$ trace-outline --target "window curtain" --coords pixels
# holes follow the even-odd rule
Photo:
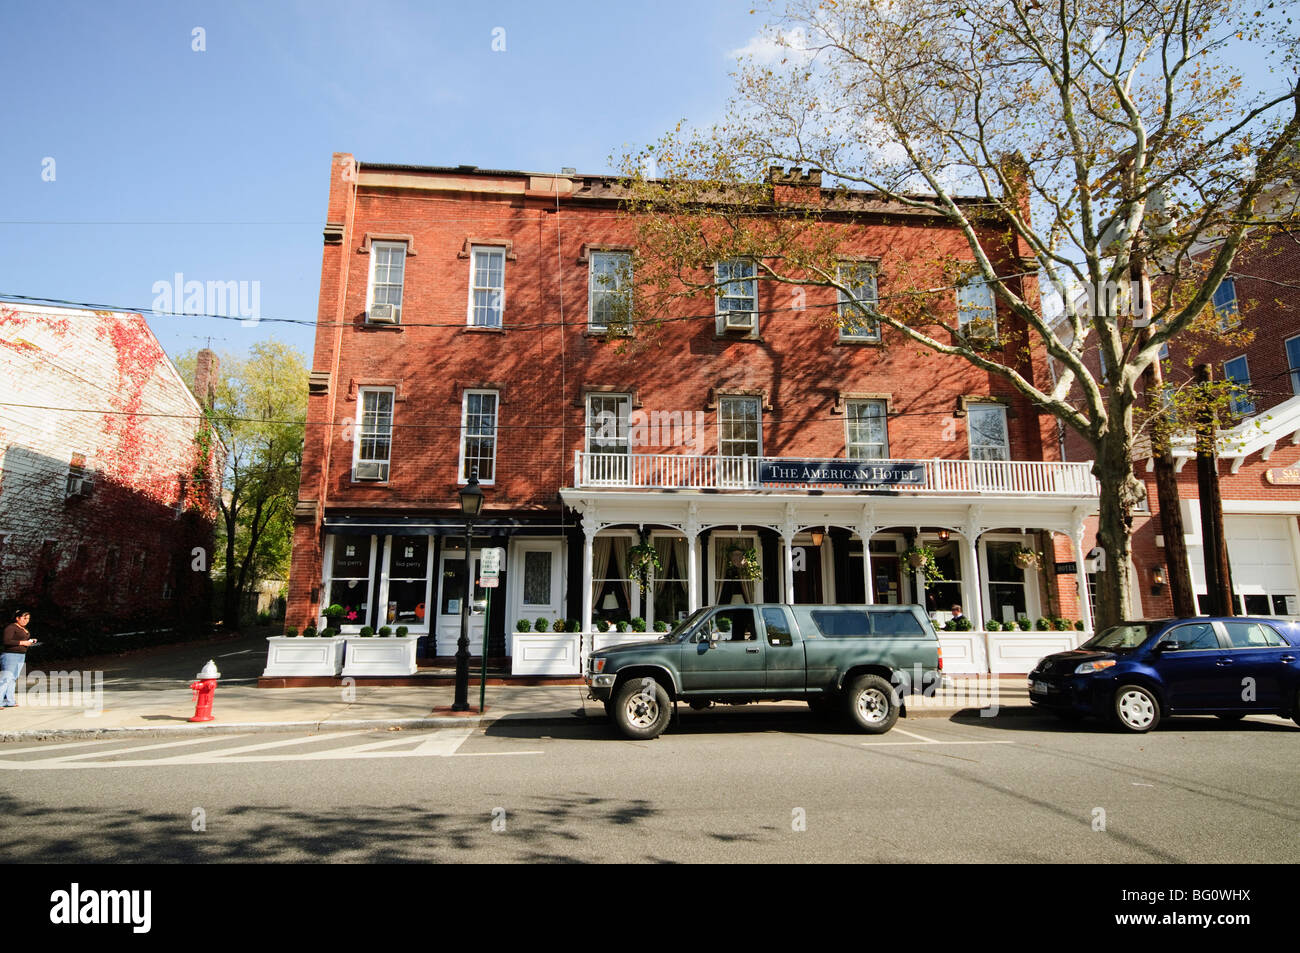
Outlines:
[[[611,539],[615,563],[615,572],[623,592],[626,604],[629,608],[630,614],[633,606],[630,591],[630,583],[627,570],[627,556],[632,542],[627,536],[618,536]]]
[[[732,568],[729,561],[729,551],[734,545],[743,550],[753,548],[757,550],[758,546],[755,540],[745,537],[719,537],[716,542],[715,551],[714,594],[713,603],[718,604],[721,598],[723,585],[728,577],[728,572]],[[754,597],[759,580],[740,579],[732,575],[740,585],[744,601],[754,603]]]
[[[599,612],[598,602],[601,588],[601,581],[605,578],[611,549],[611,538],[598,536],[593,539],[592,577],[590,581],[592,592],[592,603],[594,612]]]

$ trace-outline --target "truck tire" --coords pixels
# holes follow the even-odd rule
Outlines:
[[[613,721],[624,736],[636,740],[650,740],[660,735],[667,727],[672,711],[668,694],[662,685],[648,677],[633,677],[624,682],[615,693],[612,714]]]
[[[893,727],[899,716],[900,700],[894,687],[885,679],[876,675],[861,675],[854,679],[845,694],[846,707],[851,720],[863,731],[874,734],[885,733]]]

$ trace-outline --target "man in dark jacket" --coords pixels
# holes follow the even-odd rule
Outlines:
[[[0,656],[0,708],[16,707],[15,684],[25,662],[27,649],[37,641],[29,635],[26,627],[30,620],[30,612],[25,608],[19,608],[14,612],[13,620],[5,629],[3,635],[3,652]]]

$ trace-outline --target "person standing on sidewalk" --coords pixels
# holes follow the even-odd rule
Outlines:
[[[15,686],[18,676],[25,662],[27,649],[37,641],[30,636],[26,627],[30,620],[30,612],[25,608],[19,608],[14,612],[13,620],[5,629],[3,635],[3,652],[0,656],[0,708],[16,707]]]

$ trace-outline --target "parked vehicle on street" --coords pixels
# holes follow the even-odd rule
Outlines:
[[[1231,722],[1253,714],[1273,714],[1292,718],[1300,725],[1300,624],[1275,619],[1247,617],[1201,618],[1122,623],[1102,631],[1075,650],[1043,657],[1029,676],[1029,695],[1032,706],[1069,718],[1092,716],[1108,719],[1127,731],[1147,732],[1169,715],[1212,714]]]
[[[907,695],[936,688],[941,678],[941,655],[936,633],[921,606],[734,604],[704,607],[691,614],[659,641],[607,647],[588,654],[584,673],[590,697],[602,701],[615,726],[628,738],[651,739],[665,731],[677,699],[701,709],[713,703],[740,703],[796,699],[806,701],[817,714],[844,713],[865,733],[886,733],[904,711]]]

